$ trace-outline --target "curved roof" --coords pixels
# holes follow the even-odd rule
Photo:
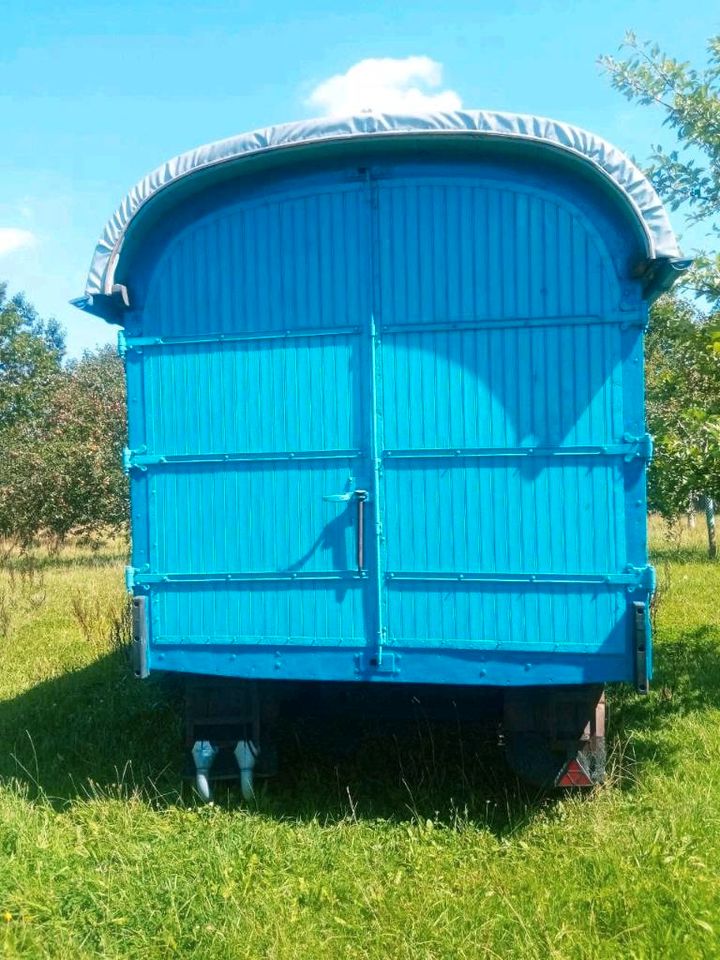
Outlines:
[[[680,251],[665,208],[647,178],[622,152],[598,136],[576,127],[556,121],[534,116],[486,111],[465,110],[412,115],[367,113],[344,118],[321,118],[273,126],[218,141],[186,152],[168,161],[147,175],[132,188],[108,222],[95,249],[86,285],[86,299],[76,304],[87,307],[94,295],[109,295],[112,291],[115,269],[125,234],[134,217],[157,194],[176,182],[201,170],[263,154],[307,145],[373,138],[460,136],[525,140],[552,146],[582,159],[617,187],[636,216],[646,236],[648,258],[678,258]]]

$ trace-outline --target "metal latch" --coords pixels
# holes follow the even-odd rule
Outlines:
[[[324,495],[322,499],[327,502],[348,502],[360,496],[367,501],[369,497],[367,490],[356,488],[356,479],[351,475],[347,480],[347,490],[341,493],[337,493]]]
[[[369,499],[369,494],[367,490],[353,487],[354,478],[349,478],[348,483],[349,489],[343,493],[331,494],[323,496],[323,500],[328,502],[349,503],[352,499],[357,502],[356,531],[356,564],[358,572],[362,573],[365,567],[364,551],[365,547],[365,504]]]

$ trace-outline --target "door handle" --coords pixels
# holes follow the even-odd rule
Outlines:
[[[355,495],[357,502],[357,524],[356,533],[357,555],[357,566],[358,572],[362,572],[365,566],[364,559],[364,524],[365,504],[368,498],[368,492],[365,490],[356,490]]]
[[[326,495],[322,499],[329,502],[340,502],[347,503],[354,499],[357,503],[356,526],[356,563],[358,572],[362,572],[365,565],[364,553],[365,549],[365,504],[369,498],[368,490],[361,489],[354,489],[342,493]]]

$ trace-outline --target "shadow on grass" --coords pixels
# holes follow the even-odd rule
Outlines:
[[[94,569],[121,566],[128,562],[128,550],[124,548],[112,551],[102,550],[77,555],[60,552],[52,552],[45,554],[16,554],[3,558],[2,565],[5,570],[20,572],[32,570],[42,571],[63,570],[76,568],[85,569]]]
[[[516,828],[550,800],[523,786],[505,767],[492,711],[480,720],[467,718],[451,707],[449,716],[438,720],[418,706],[412,719],[402,720],[379,715],[354,718],[319,714],[314,703],[312,711],[296,711],[280,721],[278,733],[279,775],[267,782],[258,781],[257,807],[263,814],[279,818],[317,819],[331,822],[343,818],[430,819],[450,823],[458,818],[480,820],[499,833]],[[196,802],[191,784],[182,781],[186,760],[182,744],[182,690],[179,683],[156,678],[141,682],[131,676],[124,651],[116,651],[83,668],[38,684],[12,700],[0,702],[0,778],[17,780],[27,785],[31,796],[47,796],[59,809],[73,800],[107,792],[116,793],[118,783],[128,791],[140,787],[150,801],[164,804]],[[217,784],[216,802],[233,807],[240,802],[237,787]]]
[[[633,760],[641,764],[650,761],[670,771],[676,765],[679,746],[676,741],[663,735],[664,731],[680,717],[720,708],[720,640],[717,629],[709,625],[679,633],[672,639],[658,643],[655,652],[655,668],[650,694],[644,697],[637,696],[630,687],[616,685],[609,689],[610,715],[610,728],[614,739],[620,743],[632,743]]]
[[[284,729],[280,740],[281,762],[278,780],[270,783],[260,802],[263,811],[276,817],[375,819],[436,821],[449,825],[461,821],[481,822],[499,835],[518,828],[554,800],[519,782],[506,766],[498,740],[499,705],[494,698],[474,703],[449,701],[444,706],[433,703],[415,703],[408,713],[378,710],[374,715],[371,701],[366,715],[316,712],[297,715]]]
[[[688,544],[678,543],[669,538],[662,541],[654,543],[650,553],[651,562],[655,565],[666,563],[682,563],[705,564],[709,563],[707,547],[696,544]]]
[[[272,817],[328,820],[386,818],[394,821],[428,819],[451,825],[458,821],[482,823],[499,836],[521,828],[557,801],[521,784],[507,769],[497,741],[496,715],[491,709],[480,719],[466,703],[451,707],[449,715],[439,720],[418,704],[411,721],[370,713],[356,720],[338,710],[324,715],[315,704],[280,721],[279,738],[280,776],[258,786],[258,811]],[[39,684],[10,701],[0,702],[0,777],[20,779],[32,792],[50,797],[56,805],[109,790],[141,788],[150,800],[159,804],[195,802],[191,785],[181,786],[185,759],[182,744],[182,691],[179,683],[160,679],[139,682],[131,675],[124,651],[117,651],[86,667]],[[617,744],[632,740],[636,762],[651,761],[672,768],[676,760],[672,739],[661,734],[678,716],[720,706],[720,649],[715,632],[709,627],[687,632],[658,647],[653,693],[642,699],[623,686],[611,689],[611,737]],[[236,788],[218,785],[216,801],[232,807],[240,801]]]
[[[38,684],[12,700],[0,701],[0,777],[17,779],[28,784],[32,792],[42,793],[59,803],[89,794],[92,790],[91,781],[102,790],[120,782],[129,788],[157,784],[159,789],[167,787],[180,763],[180,700],[177,689],[155,680],[142,684],[131,675],[125,651],[118,650],[84,667]]]

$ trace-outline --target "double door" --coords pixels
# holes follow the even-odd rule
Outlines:
[[[151,590],[154,644],[284,645],[362,649],[369,664],[381,666],[389,651],[414,648],[621,653],[627,649],[629,558],[643,549],[643,534],[629,544],[628,497],[642,485],[644,467],[628,437],[627,398],[643,384],[626,382],[627,357],[642,334],[620,321],[613,268],[590,231],[558,201],[477,177],[397,172],[387,179],[357,178],[250,198],[215,212],[184,233],[155,272],[133,348],[146,411],[141,448],[130,453],[149,502],[148,535],[137,537],[136,574]]]

